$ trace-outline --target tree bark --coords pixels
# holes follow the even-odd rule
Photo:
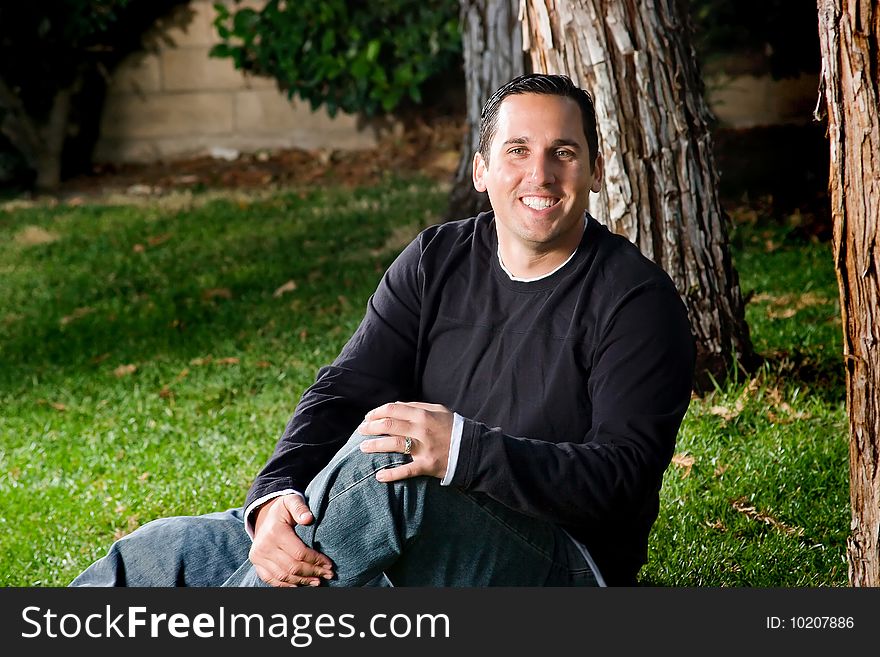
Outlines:
[[[688,309],[697,346],[696,386],[701,391],[726,378],[733,367],[753,368],[755,362],[737,275],[731,261],[725,215],[718,196],[718,178],[708,124],[712,116],[703,98],[703,84],[690,40],[686,8],[676,0],[523,0],[524,48],[528,50],[533,71],[565,74],[593,94],[599,127],[600,149],[605,159],[605,184],[590,212],[612,230],[629,238],[672,277]]]
[[[518,17],[518,2],[514,0],[460,0],[460,18],[462,30],[464,67],[466,82],[468,130],[466,134],[461,157],[450,196],[449,209],[450,218],[468,217],[490,208],[487,194],[476,192],[472,182],[472,162],[479,145],[479,127],[481,110],[490,95],[505,82],[525,72],[522,42],[521,24]]]
[[[832,241],[839,286],[847,380],[847,400],[850,434],[850,492],[852,512],[851,531],[848,541],[849,580],[853,586],[880,586],[880,399],[878,385],[880,381],[880,293],[878,289],[880,193],[880,8],[875,0],[818,0],[820,46],[822,54],[822,94],[817,110],[827,109],[830,156],[829,186],[834,227]]]
[[[67,133],[73,94],[78,85],[59,90],[53,98],[49,114],[44,124],[40,124],[35,118],[28,114],[17,95],[0,78],[0,106],[4,111],[5,115],[0,128],[22,155],[30,168],[36,173],[34,187],[41,192],[55,192],[60,184],[63,147]]]

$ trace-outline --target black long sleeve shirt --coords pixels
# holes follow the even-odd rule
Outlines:
[[[334,362],[319,371],[316,381],[303,395],[274,452],[250,490],[246,504],[286,487],[301,490],[351,435],[367,411],[389,401],[422,401],[442,404],[465,418],[458,461],[451,485],[485,494],[520,512],[559,524],[588,547],[608,585],[633,584],[646,557],[649,529],[657,517],[662,476],[671,459],[677,433],[691,395],[695,350],[684,305],[669,277],[624,238],[613,234],[589,215],[580,247],[571,261],[550,276],[533,282],[515,282],[502,270],[497,255],[497,237],[492,212],[471,219],[434,226],[423,231],[392,264],[369,301],[364,319]]]

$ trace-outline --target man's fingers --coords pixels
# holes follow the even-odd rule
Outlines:
[[[423,474],[415,463],[407,463],[407,464],[392,468],[387,468],[379,470],[375,476],[378,481],[384,483],[394,482],[413,477]]]
[[[266,561],[254,566],[258,576],[266,583],[276,587],[291,587],[306,586],[315,587],[320,586],[320,578],[316,577],[310,577],[306,575],[293,573],[285,570],[282,566],[275,562],[271,561]]]
[[[314,519],[310,510],[304,500],[300,495],[292,495],[284,499],[284,503],[291,515],[297,523],[306,525],[311,523]]]
[[[368,435],[406,435],[412,432],[413,423],[405,419],[389,417],[375,416],[375,419],[371,419],[365,418],[357,428],[357,432]]]
[[[301,585],[316,586],[320,579],[331,579],[333,575],[332,566],[328,559],[319,553],[308,548],[295,546],[291,549],[290,545],[273,547],[254,544],[249,557],[257,570],[258,575],[266,582],[275,585]]]
[[[405,453],[406,443],[406,438],[402,436],[386,436],[381,438],[364,440],[360,445],[361,451],[365,453],[395,452],[400,453]],[[414,444],[414,440],[411,446],[411,451]]]

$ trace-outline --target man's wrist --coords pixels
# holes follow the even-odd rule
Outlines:
[[[264,495],[250,503],[246,508],[244,516],[246,533],[253,539],[256,531],[256,518],[259,511],[269,504],[268,503],[282,496],[292,494],[302,494],[294,489],[285,489]]]
[[[464,418],[457,413],[454,413],[453,425],[450,440],[447,468],[445,475],[441,480],[441,485],[446,486],[450,484],[454,477],[458,459],[464,422]]]

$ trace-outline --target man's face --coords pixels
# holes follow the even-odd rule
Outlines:
[[[561,96],[537,94],[519,94],[506,97],[499,107],[496,131],[490,145],[488,161],[477,152],[474,159],[473,181],[477,191],[487,191],[496,217],[496,225],[502,246],[536,254],[557,251],[570,253],[579,243],[590,191],[599,192],[602,173],[602,161],[599,157],[592,171],[580,108],[574,100]]]

